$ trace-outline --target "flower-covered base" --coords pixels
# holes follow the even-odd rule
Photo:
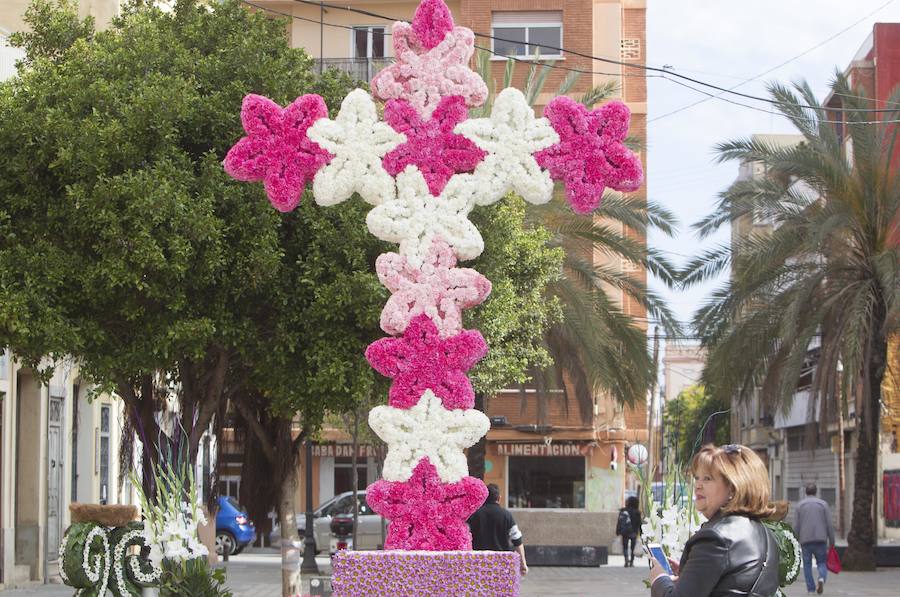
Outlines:
[[[401,595],[405,597],[446,596],[446,595],[479,597],[487,595],[494,597],[511,597],[519,595],[520,581],[519,573],[520,565],[518,554],[514,552],[470,551],[428,552],[424,551],[339,551],[334,558],[332,584],[334,597],[359,597],[375,595]]]

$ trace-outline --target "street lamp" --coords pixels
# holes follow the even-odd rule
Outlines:
[[[312,509],[312,444],[310,440],[306,438],[305,443],[306,447],[305,460],[305,476],[306,510],[305,514],[306,522],[304,536],[304,546],[303,559],[301,565],[301,574],[309,574],[318,575],[319,573],[315,558],[315,548],[313,512]]]

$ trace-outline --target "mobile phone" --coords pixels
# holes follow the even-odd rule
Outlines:
[[[669,562],[660,544],[656,543],[651,543],[646,546],[646,548],[649,554],[660,564],[667,574],[672,575],[673,571]]]

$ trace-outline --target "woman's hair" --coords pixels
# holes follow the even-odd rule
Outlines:
[[[639,509],[639,499],[635,496],[630,496],[626,499],[625,506],[626,508],[635,509]]]
[[[708,472],[715,477],[720,477],[729,485],[732,497],[722,508],[723,513],[743,514],[758,518],[769,518],[776,510],[770,503],[770,482],[766,466],[753,450],[745,446],[733,444],[719,447],[710,444],[703,447],[693,458],[690,468],[691,473],[695,475],[701,472]]]

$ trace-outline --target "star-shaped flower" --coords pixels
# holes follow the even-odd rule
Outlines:
[[[430,390],[442,401],[445,408],[452,409],[472,408],[474,404],[474,391],[465,372],[487,354],[488,346],[479,331],[468,330],[445,339],[440,338],[437,327],[425,313],[412,319],[402,337],[380,339],[369,345],[365,356],[375,370],[393,380],[389,393],[389,405],[400,408],[409,408],[418,403],[425,390]]]
[[[404,332],[412,319],[421,314],[427,315],[436,326],[442,339],[456,334],[462,329],[462,309],[469,308],[481,303],[491,292],[491,281],[472,268],[455,268],[457,261],[450,246],[437,236],[433,241],[427,257],[421,267],[411,267],[406,258],[396,253],[383,253],[376,261],[376,270],[380,280],[393,293],[382,311],[380,323],[383,330],[390,334],[400,334]]]
[[[395,63],[382,70],[372,79],[371,88],[374,96],[384,101],[392,99],[406,99],[424,117],[430,116],[442,98],[449,96],[462,96],[469,107],[481,105],[487,97],[488,93],[486,83],[467,66],[474,51],[474,36],[471,30],[463,27],[455,27],[444,35],[438,44],[430,47],[430,43],[438,37],[440,29],[426,35],[424,40],[420,38],[413,26],[407,23],[396,22],[392,29]]]
[[[382,240],[399,243],[399,252],[406,257],[411,267],[419,267],[423,262],[435,237],[440,236],[452,247],[459,258],[464,260],[476,258],[484,249],[483,239],[477,229],[467,218],[472,206],[472,176],[463,174],[452,177],[439,197],[432,196],[422,175],[415,166],[409,165],[396,179],[398,192],[397,198],[375,207],[367,214],[367,224],[371,233]]]
[[[405,482],[377,481],[367,488],[366,500],[373,510],[390,520],[384,549],[445,551],[472,550],[471,533],[466,521],[481,505],[487,497],[487,487],[478,479],[467,476],[455,483],[442,483],[435,468],[426,456],[415,467],[411,478]]]
[[[335,155],[334,159],[316,175],[313,184],[313,191],[316,202],[321,205],[333,205],[349,198],[356,191],[368,202],[376,205],[394,197],[394,181],[381,164],[383,156],[404,140],[404,135],[396,132],[386,123],[379,122],[376,107],[371,97],[365,90],[357,89],[347,95],[335,120],[321,119],[310,127],[308,134],[311,139]]]
[[[498,200],[510,191],[514,191],[531,203],[540,204],[552,199],[553,183],[548,173],[541,170],[532,154],[558,142],[559,138],[546,119],[535,117],[523,94],[515,88],[507,88],[498,95],[489,117],[464,121],[457,126],[455,131],[464,135],[489,154],[476,168],[474,174],[476,193],[475,202],[480,205],[488,205]]]
[[[454,27],[454,23],[451,12],[443,0],[422,0],[415,11],[411,26],[412,31],[409,37],[410,45],[416,49],[423,48],[427,50],[436,47]]]
[[[300,96],[284,110],[269,98],[249,93],[244,99],[242,105],[241,120],[247,136],[239,140],[228,152],[224,161],[224,169],[229,175],[238,180],[251,182],[262,181],[270,201],[278,210],[285,212],[293,210],[298,204],[305,186],[322,166],[332,158],[331,154],[308,138],[307,133],[311,125],[318,120],[327,116],[327,108],[322,98],[314,94]]]
[[[385,156],[383,162],[385,169],[392,175],[396,176],[409,164],[415,165],[424,176],[431,194],[436,196],[441,193],[451,176],[457,173],[472,171],[485,155],[473,142],[461,135],[454,134],[453,130],[456,125],[466,119],[468,114],[464,99],[459,96],[450,96],[442,99],[429,120],[423,120],[417,111],[406,100],[392,100],[386,105],[384,118],[395,130],[406,135],[407,142],[397,147]]]
[[[427,457],[435,467],[441,480],[446,483],[456,483],[468,474],[467,463],[463,449],[473,445],[488,432],[490,424],[485,414],[475,409],[463,410],[447,410],[431,390],[426,390],[416,405],[409,409],[401,409],[389,406],[378,406],[371,410],[369,416],[369,425],[388,445],[388,453],[384,463],[383,478],[388,481],[407,481],[412,475],[413,470],[422,458]]]
[[[621,191],[633,191],[638,189],[642,183],[643,175],[640,158],[628,149],[623,143],[628,130],[630,112],[627,106],[620,102],[612,102],[590,111],[583,105],[565,96],[560,96],[551,101],[545,109],[544,114],[560,137],[560,142],[538,153],[535,157],[538,163],[550,173],[551,177],[564,183],[568,200],[574,211],[581,213],[589,213],[599,205],[605,186]]]

